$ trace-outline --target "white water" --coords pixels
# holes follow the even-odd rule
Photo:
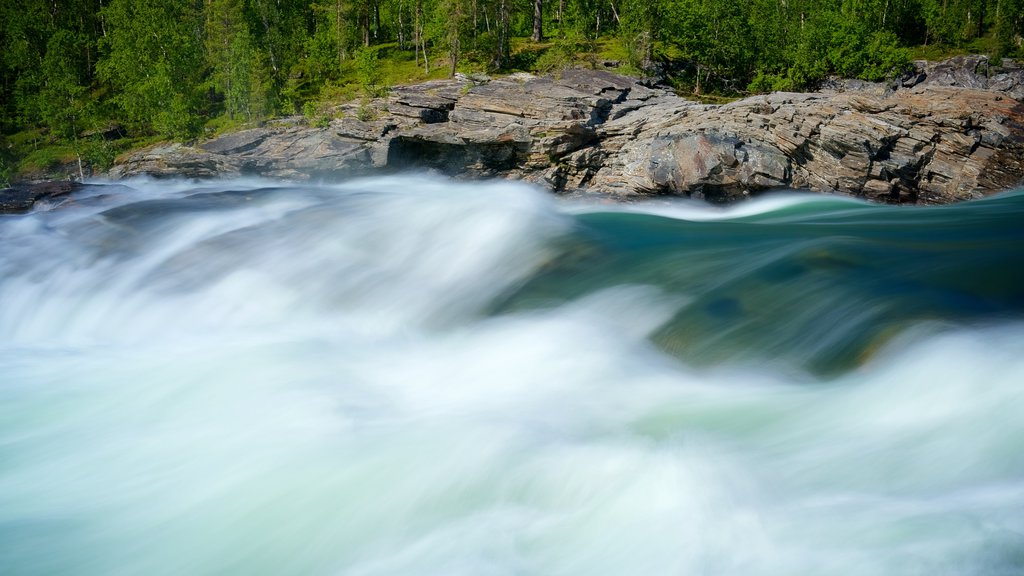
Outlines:
[[[0,220],[0,549],[0,574],[957,574],[1021,574],[1024,568],[1024,327],[1013,325],[905,339],[860,371],[817,385],[739,365],[696,371],[654,349],[644,338],[687,302],[640,286],[622,286],[553,310],[490,318],[480,315],[490,300],[548,264],[553,242],[570,229],[573,221],[537,192],[512,184],[465,185],[395,178],[259,196],[220,208],[141,218],[98,216],[104,208],[143,196],[180,197],[189,186],[138,182],[128,198],[87,200],[77,207]]]

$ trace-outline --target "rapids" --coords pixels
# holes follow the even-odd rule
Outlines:
[[[460,183],[418,176],[394,176],[320,185],[244,180],[204,183],[141,180],[92,184],[67,203],[0,219],[0,575],[352,574],[1012,575],[1024,570],[1024,191],[947,207],[888,207],[817,195],[773,195],[725,209],[683,202],[609,205],[562,201],[518,183]]]

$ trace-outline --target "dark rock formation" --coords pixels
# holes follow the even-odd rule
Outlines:
[[[59,200],[78,189],[79,183],[67,181],[49,181],[40,183],[18,184],[10,188],[0,189],[0,214],[17,213],[28,211],[38,202]]]
[[[911,79],[912,85],[935,86],[952,86],[993,90],[1001,92],[1017,100],[1024,100],[1024,67],[1008,58],[994,64],[986,56],[961,56],[942,62],[931,62],[921,61],[915,62],[915,68]]]
[[[363,106],[345,105],[335,111],[341,117],[322,129],[286,122],[227,135],[192,146],[171,144],[140,151],[121,161],[110,173],[114,178],[140,174],[205,178],[248,174],[297,179],[343,177],[380,170],[429,169],[460,177],[502,176],[536,182],[557,191],[594,191],[626,198],[647,195],[685,195],[723,202],[771,188],[790,187],[845,193],[890,202],[940,203],[967,199],[1015,186],[1024,180],[1024,70],[1005,63],[996,69],[980,56],[936,64],[919,63],[915,71],[890,84],[836,83],[820,93],[778,93],[715,106],[688,101],[665,89],[647,87],[632,79],[601,71],[569,70],[554,78],[519,74],[482,83],[477,79],[438,81],[396,88],[389,96]]]

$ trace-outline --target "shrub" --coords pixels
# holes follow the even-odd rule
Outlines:
[[[357,51],[354,58],[356,71],[359,84],[366,96],[371,97],[380,97],[386,95],[390,88],[382,84],[383,76],[381,68],[381,63],[376,50],[365,48]]]

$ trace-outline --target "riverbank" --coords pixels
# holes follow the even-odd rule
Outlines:
[[[1006,60],[995,66],[983,56],[969,56],[938,63],[917,62],[913,71],[892,82],[835,81],[814,93],[779,93],[755,96],[722,105],[701,104],[682,98],[666,87],[604,71],[572,69],[553,76],[513,75],[505,78],[465,77],[397,87],[384,97],[340,105],[315,126],[302,117],[281,118],[266,125],[197,142],[160,144],[121,156],[107,176],[114,179],[135,176],[214,178],[248,175],[295,180],[329,180],[380,172],[427,170],[459,178],[506,178],[533,182],[557,193],[600,194],[626,200],[659,195],[682,196],[726,203],[780,187],[850,195],[890,203],[950,203],[991,194],[1021,184],[1024,174],[1024,67]]]

